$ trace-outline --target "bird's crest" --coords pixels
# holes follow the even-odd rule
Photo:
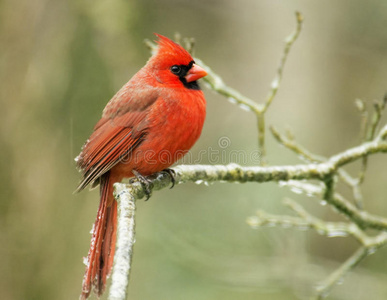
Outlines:
[[[188,65],[193,59],[189,53],[181,46],[170,39],[162,35],[155,33],[158,38],[157,45],[158,43],[158,50],[155,55],[150,60],[156,60],[159,65],[164,63],[169,66],[172,61],[173,64],[184,65]]]

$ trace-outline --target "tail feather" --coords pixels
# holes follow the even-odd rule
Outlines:
[[[113,201],[112,205],[108,208],[106,232],[105,233],[105,238],[102,245],[102,256],[104,267],[100,269],[100,274],[99,278],[103,278],[103,285],[107,284],[106,283],[106,278],[109,276],[112,269],[114,257],[116,237],[117,223],[117,202]]]
[[[100,184],[100,203],[96,219],[94,224],[90,248],[87,259],[86,270],[83,281],[81,298],[79,299],[84,300],[88,298],[93,287],[94,292],[99,296],[102,294],[105,288],[107,278],[109,275],[113,264],[116,236],[117,212],[117,204],[113,197],[113,183],[116,182],[108,171],[101,177]]]

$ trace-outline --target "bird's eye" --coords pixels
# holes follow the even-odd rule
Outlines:
[[[173,65],[170,69],[172,73],[173,73],[177,75],[179,75],[179,74],[181,71],[181,67],[176,65]]]

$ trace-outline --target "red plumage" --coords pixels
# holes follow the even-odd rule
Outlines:
[[[102,294],[106,284],[106,280],[112,268],[116,238],[117,206],[113,196],[113,183],[120,181],[124,178],[133,176],[133,169],[143,175],[149,175],[167,168],[184,155],[194,144],[200,136],[205,117],[205,100],[202,92],[197,85],[196,80],[206,75],[205,71],[194,63],[190,54],[182,47],[165,37],[158,35],[158,51],[148,60],[147,64],[126,83],[107,104],[103,112],[102,117],[96,125],[92,134],[77,158],[77,164],[83,174],[83,178],[77,189],[78,192],[90,184],[95,185],[100,184],[100,203],[93,231],[91,245],[88,255],[88,261],[82,289],[81,299],[86,299],[90,294],[92,286],[98,297]]]

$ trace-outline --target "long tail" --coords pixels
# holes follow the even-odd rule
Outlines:
[[[86,270],[83,281],[81,298],[79,299],[84,300],[88,298],[93,287],[95,293],[99,296],[102,294],[105,288],[107,278],[109,275],[112,268],[115,249],[117,218],[117,204],[113,196],[113,183],[116,182],[110,172],[106,172],[100,179],[100,203],[96,219],[94,223],[90,249],[87,257]]]

